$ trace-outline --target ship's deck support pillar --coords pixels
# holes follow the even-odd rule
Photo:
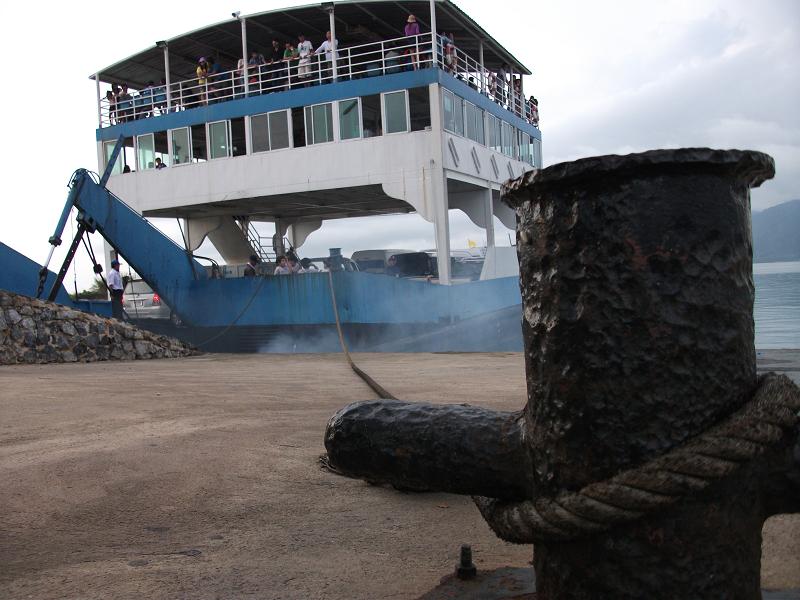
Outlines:
[[[447,178],[445,174],[434,171],[433,182],[435,203],[434,208],[434,226],[439,280],[439,284],[450,285],[451,274],[450,265],[450,247],[449,206]]]

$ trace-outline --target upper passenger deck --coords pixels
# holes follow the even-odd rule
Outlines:
[[[98,141],[114,140],[120,135],[129,136],[295,107],[399,88],[424,85],[438,81],[451,90],[450,103],[456,93],[532,138],[540,139],[536,109],[525,98],[521,76],[531,72],[449,0],[400,2],[370,1],[325,3],[242,16],[169,39],[102,70],[92,77],[97,80]],[[310,55],[297,52],[299,34],[304,34],[314,51]],[[336,53],[322,46],[328,30],[337,41]],[[451,130],[467,135],[462,119],[455,115]],[[404,30],[410,15],[415,15],[420,33]],[[199,67],[198,58],[206,57],[208,72]],[[258,103],[246,101],[260,96]]]

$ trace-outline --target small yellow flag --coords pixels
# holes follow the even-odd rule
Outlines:
[[[469,239],[467,240],[468,248],[473,248],[477,247],[477,243],[473,240]]]

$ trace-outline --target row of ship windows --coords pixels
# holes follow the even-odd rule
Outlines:
[[[427,86],[283,110],[146,134],[126,139],[121,157],[114,165],[112,173],[122,173],[133,169],[144,170],[202,162],[209,160],[245,155],[247,151],[245,118],[249,119],[251,152],[256,153],[338,141],[342,141],[431,129],[429,91]],[[107,166],[116,141],[104,142],[104,157]]]
[[[254,153],[430,129],[431,122],[429,92],[426,86],[289,109],[145,134],[125,140],[123,150],[112,171],[115,175],[135,169],[144,170],[195,163],[247,154],[247,131],[245,119],[249,120],[250,136],[250,151]],[[444,129],[487,146],[510,157],[535,165],[541,165],[540,141],[444,89]],[[104,155],[106,166],[110,159],[115,141],[104,142]]]
[[[445,130],[472,140],[510,157],[535,166],[541,166],[541,142],[527,133],[516,128],[511,124],[480,108],[448,90],[444,89],[442,98],[443,106],[443,126]]]

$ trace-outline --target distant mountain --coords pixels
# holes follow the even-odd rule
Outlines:
[[[792,200],[767,209],[763,211],[752,213],[752,223],[754,250],[754,262],[796,261],[800,259],[800,200]]]

